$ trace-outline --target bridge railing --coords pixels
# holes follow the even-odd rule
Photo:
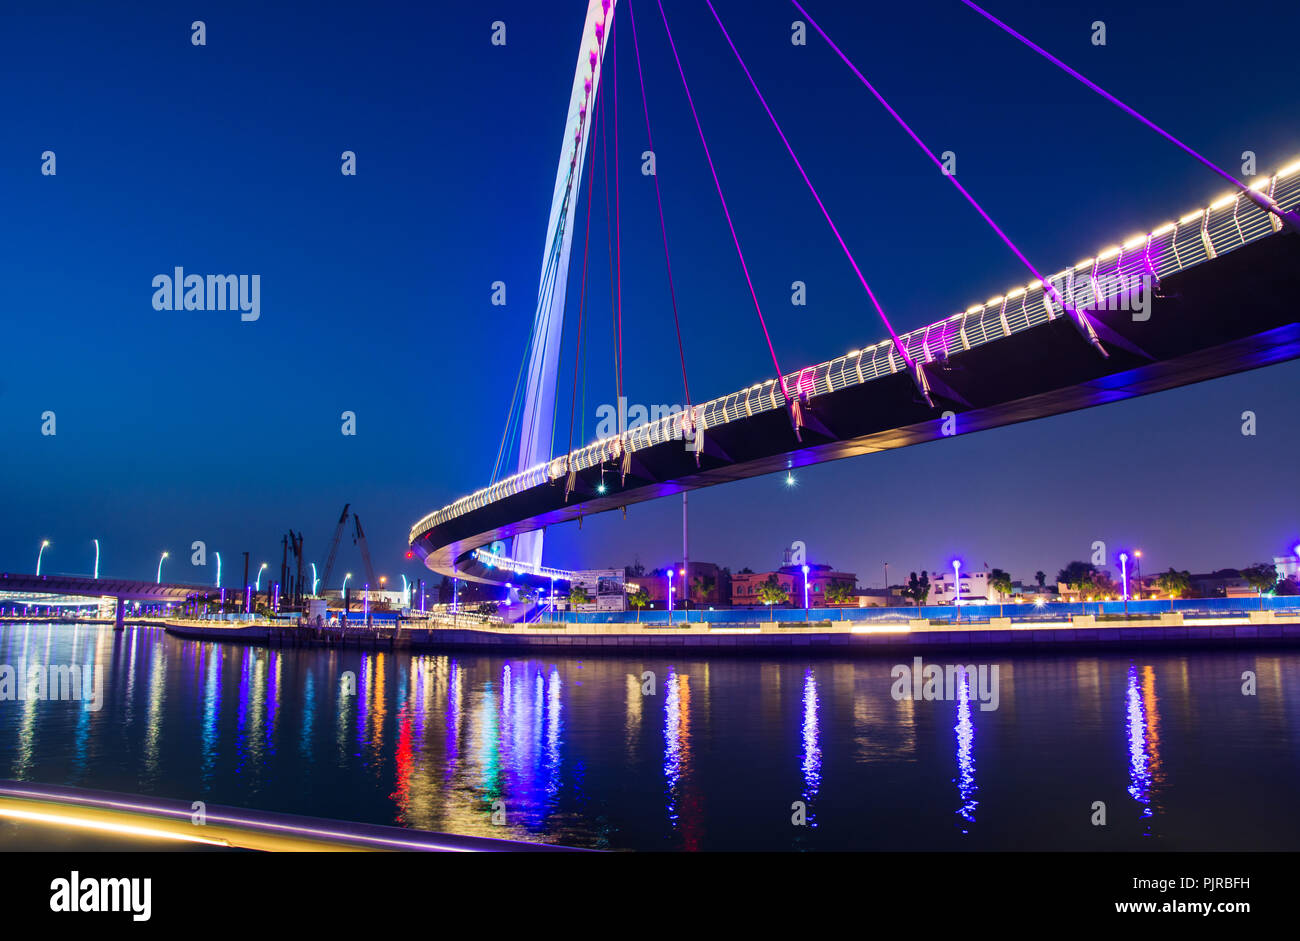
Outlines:
[[[1157,279],[1189,268],[1280,231],[1282,223],[1244,194],[1238,191],[1145,234],[1136,236],[1047,278],[1079,311],[1098,308],[1119,299],[1144,277]],[[912,359],[924,363],[1019,333],[1060,316],[1062,312],[1049,298],[1037,280],[899,337]],[[414,543],[422,533],[462,515],[575,471],[593,468],[620,457],[624,448],[634,451],[682,438],[684,415],[678,412],[638,426],[619,437],[606,438],[492,484],[425,516],[410,529],[409,542]],[[810,398],[895,373],[906,367],[889,339],[838,358],[782,376],[785,391]],[[784,397],[774,378],[694,406],[692,415],[697,429],[703,431],[783,406]],[[1253,185],[1285,210],[1300,208],[1300,164],[1299,160]]]

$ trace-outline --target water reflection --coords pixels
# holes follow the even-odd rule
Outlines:
[[[1127,791],[1140,808],[1140,816],[1145,823],[1144,834],[1151,835],[1151,820],[1159,806],[1156,797],[1157,787],[1163,780],[1160,752],[1160,723],[1155,686],[1155,671],[1150,665],[1143,668],[1140,677],[1136,663],[1128,667],[1125,697],[1129,784]]]
[[[806,809],[806,826],[816,828],[816,801],[821,785],[822,758],[818,712],[819,706],[816,678],[812,670],[808,669],[805,675],[803,691],[802,747],[801,768],[803,775],[803,799]]]
[[[954,728],[956,735],[957,788],[961,804],[956,813],[968,824],[975,824],[975,812],[979,802],[974,798],[978,790],[974,753],[975,728],[971,706],[971,673],[962,668],[958,673],[957,696],[957,716]],[[961,833],[968,834],[969,830],[963,826]]]

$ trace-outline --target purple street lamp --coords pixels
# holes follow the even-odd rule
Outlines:
[[[806,612],[809,607],[809,591],[808,576],[810,569],[808,565],[804,564],[801,569],[804,579],[804,606]]]
[[[1122,580],[1122,584],[1125,618],[1128,614],[1128,597],[1129,599],[1127,568],[1128,554],[1122,552],[1119,557],[1121,566]]]
[[[955,587],[954,606],[956,609],[956,619],[959,624],[961,615],[960,610],[961,595],[960,574],[961,563],[959,559],[954,559],[953,564],[955,579],[954,583]]]
[[[667,600],[668,612],[668,622],[671,626],[672,621],[673,605],[673,579],[675,574],[675,570],[671,568],[667,570],[668,586]]]

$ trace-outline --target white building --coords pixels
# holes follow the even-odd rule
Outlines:
[[[958,597],[958,583],[954,572],[950,570],[940,574],[932,573],[931,578],[932,589],[928,603],[937,604],[951,604],[959,598],[959,604],[1001,604],[1010,598],[1005,598],[989,585],[989,575],[988,571],[962,572],[960,578],[960,593]]]

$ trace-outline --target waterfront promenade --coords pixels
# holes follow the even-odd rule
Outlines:
[[[512,625],[480,622],[467,625],[441,618],[403,621],[397,626],[336,630],[269,624],[242,625],[211,621],[166,621],[167,632],[181,638],[240,642],[280,647],[365,647],[386,649],[508,651],[580,651],[597,653],[670,652],[741,654],[804,653],[812,649],[850,656],[939,650],[1052,651],[1101,648],[1110,650],[1194,647],[1256,647],[1300,644],[1300,610],[1281,610],[1187,614],[1178,611],[1152,615],[1075,614],[1059,619],[995,617],[960,622],[918,617],[900,621],[856,620],[732,622],[622,623],[561,622]]]

